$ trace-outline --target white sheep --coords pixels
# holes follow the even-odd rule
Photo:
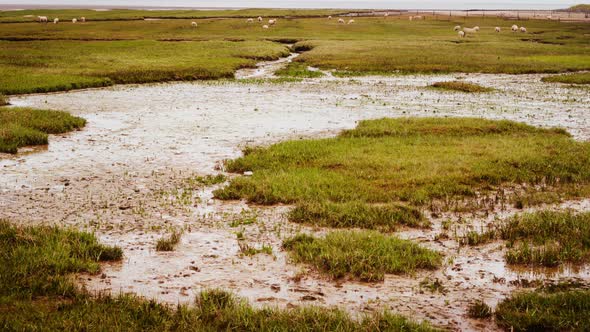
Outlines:
[[[247,18],[247,23],[253,23],[254,21],[254,19],[250,18],[248,20]]]
[[[40,23],[48,23],[48,19],[47,16],[38,16],[38,19]]]
[[[525,27],[521,27],[520,30],[520,32],[525,33],[527,32],[527,29]]]
[[[257,19],[260,23],[261,22],[263,21],[263,18],[259,16]]]
[[[422,20],[423,18],[423,16],[414,16],[413,19],[418,20]]]
[[[459,30],[458,35],[460,38],[464,38],[465,36],[465,32],[464,31],[460,31]]]
[[[262,27],[263,29],[267,29],[270,27],[267,25],[263,25]]]
[[[473,34],[478,33],[476,32],[479,31],[474,28],[463,28],[463,31],[467,34]]]
[[[277,20],[276,19],[272,19],[268,21],[268,24],[271,25],[271,26],[276,24]]]
[[[473,29],[477,32],[479,32],[480,28],[479,26],[475,26]]]
[[[339,19],[338,22],[340,24],[344,24],[345,23],[344,19]]]
[[[495,27],[495,32],[500,33],[501,32],[501,28],[499,27]]]
[[[198,23],[194,21],[192,23],[191,21],[191,26],[195,28],[198,27]]]
[[[389,14],[387,11],[384,15],[384,17],[388,17],[389,15]]]
[[[85,17],[81,17],[80,20],[83,24],[84,23],[86,22],[86,18]]]
[[[512,25],[511,29],[513,32],[517,32],[519,29],[520,28],[516,25]]]
[[[458,31],[461,30],[461,26],[458,25],[454,27],[454,31]]]
[[[328,20],[332,20],[332,16],[328,16]]]
[[[58,24],[59,22],[59,18],[54,18],[53,22],[54,24]]]
[[[73,18],[72,21],[73,24],[77,23],[77,19],[75,18]]]
[[[412,21],[413,20],[413,16],[409,16],[409,20]]]
[[[347,24],[351,24],[355,23],[355,20],[354,19],[350,19],[347,23]]]

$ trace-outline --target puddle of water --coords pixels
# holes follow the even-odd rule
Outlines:
[[[540,82],[541,75],[514,75],[455,74],[451,75],[415,75],[395,77],[325,78],[285,84],[257,84],[206,82],[119,86],[101,89],[10,98],[15,105],[65,110],[88,119],[88,126],[82,131],[51,137],[49,146],[36,153],[0,157],[0,217],[22,222],[43,223],[49,221],[95,231],[104,242],[122,246],[126,257],[124,263],[105,266],[105,276],[81,277],[91,290],[132,291],[144,296],[172,303],[193,301],[195,292],[208,287],[227,288],[249,299],[254,304],[298,305],[305,303],[341,306],[355,313],[386,308],[456,329],[485,329],[465,317],[466,306],[473,300],[482,298],[493,305],[516,289],[511,280],[538,278],[533,272],[508,270],[504,262],[500,242],[476,248],[461,248],[452,240],[434,242],[443,220],[434,220],[434,230],[401,232],[400,236],[413,239],[453,257],[453,263],[435,272],[420,272],[413,277],[387,276],[384,283],[332,282],[308,271],[297,281],[302,267],[292,265],[280,249],[282,238],[302,229],[283,219],[288,207],[255,209],[260,215],[257,223],[237,228],[228,227],[228,219],[252,208],[241,202],[224,203],[211,200],[213,188],[184,191],[187,177],[215,172],[221,160],[238,156],[243,145],[268,144],[287,138],[329,136],[343,129],[353,128],[358,120],[385,117],[423,116],[466,116],[516,120],[543,127],[558,126],[566,128],[578,140],[590,140],[589,96],[586,90]],[[424,88],[435,81],[452,80],[455,76],[500,90],[493,93],[476,95],[436,91]],[[181,244],[172,254],[154,252],[155,241],[170,228],[181,228],[186,231]],[[236,231],[243,231],[249,244],[255,246],[266,244],[273,246],[273,256],[240,257]],[[238,78],[265,78],[297,55],[265,64],[256,69],[239,71]],[[426,277],[442,279],[449,293],[442,295],[420,290],[419,282]],[[588,268],[555,271],[546,278],[575,277],[590,280]],[[590,203],[583,201],[572,205],[580,211],[590,211]],[[472,223],[476,227],[491,220],[477,217]],[[508,210],[496,212],[501,218],[515,212]],[[323,230],[302,228],[310,233]]]

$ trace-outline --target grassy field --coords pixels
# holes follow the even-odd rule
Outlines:
[[[590,291],[578,289],[560,289],[556,291],[546,290],[541,290],[518,293],[500,303],[496,309],[496,320],[501,327],[511,331],[586,331],[590,325]]]
[[[377,329],[391,331],[435,331],[430,326],[413,322],[403,317],[386,312],[366,315],[357,321],[341,310],[315,307],[302,307],[286,310],[272,308],[256,309],[226,291],[212,290],[200,292],[193,306],[170,307],[129,295],[92,297],[75,286],[69,275],[79,272],[98,273],[101,261],[121,260],[122,252],[119,248],[100,245],[92,234],[49,227],[17,227],[0,220],[0,330],[7,331],[105,331],[105,326],[118,331],[293,331],[373,331]]]
[[[290,256],[295,262],[309,264],[326,274],[335,279],[351,276],[362,281],[382,281],[385,274],[408,274],[420,269],[435,269],[442,264],[442,256],[436,252],[422,247],[410,241],[388,236],[375,231],[336,231],[327,234],[323,239],[307,235],[298,235],[284,242],[283,247],[290,252]]]
[[[295,49],[308,51],[296,60],[323,69],[336,69],[348,75],[361,74],[390,74],[398,72],[427,72],[550,73],[590,69],[590,25],[582,23],[562,23],[550,21],[507,21],[491,18],[481,19],[471,18],[448,21],[438,20],[410,21],[405,18],[357,18],[354,25],[341,25],[334,19],[329,21],[325,16],[321,18],[297,18],[279,19],[277,26],[263,30],[258,22],[249,24],[242,18],[221,19],[215,18],[199,19],[198,29],[190,26],[191,19],[144,21],[91,21],[84,24],[56,24],[20,23],[0,24],[0,92],[11,94],[63,90],[112,84],[231,77],[236,69],[254,64],[254,59],[273,59],[286,54],[285,47],[267,41],[296,42]],[[459,41],[452,28],[457,24],[468,26],[481,25],[481,33]],[[526,25],[530,33],[492,32],[495,25],[507,29],[511,24]],[[291,76],[316,77],[294,63],[289,69]],[[95,15],[109,15],[97,11]]]
[[[566,74],[544,77],[543,80],[545,82],[555,83],[578,84],[590,84],[590,73],[576,73],[574,74]]]
[[[542,129],[512,122],[465,118],[402,118],[361,121],[356,129],[342,132],[337,138],[289,141],[262,148],[250,148],[245,151],[245,156],[226,163],[227,171],[239,173],[253,170],[253,177],[235,177],[228,186],[215,192],[216,197],[222,199],[244,199],[257,204],[295,204],[298,208],[289,216],[292,221],[320,225],[385,229],[401,224],[419,226],[420,217],[408,210],[396,210],[395,203],[435,210],[458,210],[471,207],[471,200],[477,192],[498,198],[498,192],[525,184],[532,188],[519,197],[537,193],[534,186],[539,184],[544,192],[555,192],[566,195],[576,186],[587,186],[590,182],[590,144],[575,141],[561,129]]]
[[[477,84],[473,83],[458,81],[448,81],[446,82],[435,82],[430,86],[434,88],[443,90],[456,91],[468,93],[475,93],[490,92],[494,89],[484,87]]]
[[[35,145],[44,145],[48,144],[48,134],[57,134],[72,131],[84,127],[86,123],[84,119],[72,116],[65,112],[45,110],[39,110],[28,108],[12,108],[2,107],[0,110],[0,152],[9,153],[16,153],[19,147]]]

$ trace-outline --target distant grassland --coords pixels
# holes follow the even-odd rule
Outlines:
[[[583,23],[561,23],[547,20],[509,21],[493,18],[470,18],[451,21],[424,20],[411,22],[405,17],[360,17],[351,25],[338,24],[336,18],[328,20],[326,11],[321,18],[279,18],[277,25],[265,30],[259,22],[247,23],[245,18],[214,18],[198,19],[198,28],[190,27],[193,19],[114,21],[110,22],[96,21],[74,24],[68,21],[58,24],[20,23],[0,24],[0,55],[0,93],[12,94],[63,90],[120,83],[134,83],[231,77],[234,71],[240,67],[251,66],[259,59],[273,59],[286,54],[286,48],[270,41],[295,43],[294,49],[306,52],[296,61],[324,69],[334,69],[351,74],[389,74],[398,72],[421,73],[445,72],[526,73],[552,73],[585,70],[590,70],[590,25]],[[458,24],[464,26],[480,25],[480,33],[460,40],[452,28]],[[303,77],[317,76],[292,65],[287,74]],[[511,33],[508,28],[512,24],[525,25],[530,33]],[[503,33],[494,33],[494,26],[504,27]]]
[[[563,83],[568,84],[590,84],[590,73],[584,72],[586,73],[565,74],[561,75],[549,76],[543,78],[543,82]]]
[[[575,141],[562,129],[543,129],[508,121],[495,121],[471,118],[403,118],[362,121],[356,129],[345,131],[335,138],[288,141],[263,148],[252,148],[245,150],[245,156],[225,163],[228,171],[239,173],[253,170],[253,176],[233,178],[228,186],[215,192],[216,197],[222,199],[244,199],[256,204],[270,204],[285,203],[298,205],[289,216],[290,221],[332,227],[355,227],[392,230],[396,225],[423,226],[419,213],[398,204],[406,204],[417,208],[425,206],[433,210],[457,210],[478,208],[472,200],[478,194],[491,195],[490,199],[509,202],[517,197],[499,197],[503,191],[526,184],[529,190],[518,194],[524,196],[542,194],[550,198],[581,194],[580,190],[590,185],[590,144]]]
[[[7,153],[16,153],[19,147],[35,145],[43,145],[48,144],[48,134],[56,134],[63,133],[75,130],[85,126],[86,122],[84,119],[73,116],[65,112],[45,110],[39,110],[28,108],[0,107],[0,152]]]

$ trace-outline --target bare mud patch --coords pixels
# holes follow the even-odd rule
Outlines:
[[[48,223],[71,226],[96,232],[103,242],[121,246],[126,254],[123,263],[105,266],[103,276],[80,276],[80,280],[93,291],[132,292],[173,304],[192,301],[199,290],[214,287],[226,288],[246,297],[254,304],[289,306],[308,304],[341,306],[354,313],[388,309],[459,330],[485,330],[493,327],[466,318],[466,308],[473,300],[482,299],[492,306],[516,289],[530,284],[521,280],[576,278],[590,280],[589,267],[567,268],[560,270],[516,270],[508,268],[503,258],[503,244],[499,242],[477,247],[461,247],[455,238],[437,239],[445,220],[461,221],[461,227],[477,229],[485,224],[521,211],[508,208],[495,210],[489,215],[463,216],[451,215],[434,218],[432,230],[406,230],[398,234],[445,253],[448,262],[437,272],[421,272],[411,276],[387,276],[383,283],[368,284],[350,281],[330,281],[304,267],[291,264],[281,248],[283,238],[301,231],[319,233],[327,230],[289,224],[284,216],[290,207],[261,208],[238,202],[220,202],[212,199],[213,187],[192,187],[186,184],[188,178],[222,171],[221,160],[238,157],[241,148],[248,145],[270,144],[281,140],[334,135],[338,130],[353,128],[358,120],[385,117],[425,116],[474,117],[515,120],[543,127],[559,126],[567,129],[578,140],[590,140],[589,96],[586,90],[542,83],[540,75],[511,75],[456,74],[342,78],[333,77],[284,83],[204,82],[121,86],[64,93],[15,97],[10,100],[15,105],[64,110],[88,119],[85,130],[66,135],[52,136],[46,149],[24,151],[16,156],[0,156],[0,217],[23,223]],[[438,81],[458,78],[496,89],[493,93],[477,95],[431,90],[427,86]],[[174,228],[184,231],[181,242],[174,252],[155,252],[155,242]],[[445,293],[432,292],[419,284],[427,278],[441,281]],[[256,248],[271,246],[272,254],[243,255],[243,244]],[[553,206],[590,211],[588,200]],[[244,77],[266,77],[269,72],[255,70],[240,74]]]

